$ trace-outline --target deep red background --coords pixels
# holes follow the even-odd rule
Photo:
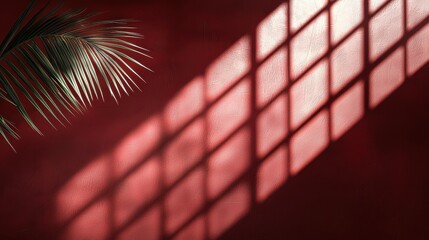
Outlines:
[[[85,6],[91,11],[106,11],[105,17],[124,17],[142,20],[137,25],[146,37],[143,45],[151,49],[154,60],[146,62],[155,70],[154,74],[142,72],[148,81],[141,93],[135,93],[121,100],[119,107],[110,99],[105,103],[98,103],[85,116],[72,119],[72,126],[54,131],[47,126],[43,128],[45,136],[41,137],[32,132],[23,123],[18,123],[23,140],[14,143],[18,153],[13,153],[5,144],[1,144],[0,179],[0,239],[48,239],[57,234],[60,228],[55,221],[55,193],[67,180],[97,156],[111,149],[140,123],[159,110],[189,81],[195,76],[202,73],[210,63],[240,37],[253,29],[260,20],[277,7],[281,1],[218,0],[192,1],[134,1],[130,0],[88,1],[67,1],[66,6]],[[429,101],[426,96],[429,88],[429,67],[425,66],[377,109],[372,111],[339,141],[333,144],[307,168],[283,186],[265,202],[251,210],[248,215],[224,235],[225,239],[427,239],[427,218],[429,211],[429,178],[427,172],[429,165],[429,113]],[[13,1],[2,9],[1,35],[4,35],[11,23],[26,5],[28,1]]]

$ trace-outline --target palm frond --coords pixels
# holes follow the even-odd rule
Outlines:
[[[33,0],[18,18],[0,45],[0,100],[15,107],[24,120],[38,133],[42,134],[27,111],[27,107],[33,107],[55,128],[54,120],[64,126],[64,120],[68,122],[65,111],[73,115],[83,113],[95,98],[104,100],[103,88],[107,88],[110,94],[116,101],[123,93],[127,94],[135,89],[140,89],[133,79],[138,78],[145,81],[129,64],[136,65],[150,71],[152,71],[136,59],[132,57],[130,53],[148,57],[148,50],[129,41],[142,38],[141,34],[137,33],[133,27],[128,26],[129,20],[94,20],[94,14],[89,14],[84,10],[78,10],[60,11],[60,4],[49,11],[47,4],[36,12],[34,10],[36,4]],[[8,137],[19,138],[12,123],[2,116],[6,114],[0,111],[0,135],[10,144]]]

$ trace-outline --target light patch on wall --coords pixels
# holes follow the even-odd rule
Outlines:
[[[244,36],[237,41],[234,45],[227,50],[207,68],[206,76],[207,84],[207,100],[211,101],[218,97],[222,94],[242,77],[250,70],[250,41],[248,36]]]
[[[327,147],[329,143],[328,128],[328,114],[325,109],[317,115],[308,123],[293,136],[290,142],[291,154],[291,159],[290,164],[291,168],[290,171],[292,175],[295,175],[301,171],[305,167],[318,155]]]
[[[295,31],[303,27],[306,23],[326,6],[328,2],[328,0],[312,0],[308,1],[298,0],[290,0],[291,14],[291,27],[293,31]]]
[[[71,217],[79,215],[85,206],[87,208],[88,203],[101,193],[109,185],[109,178],[111,175],[111,158],[104,155],[96,159],[95,159],[73,176],[61,189],[57,194],[56,202],[57,204],[57,219],[61,222],[67,221]]]
[[[424,28],[419,31],[409,39],[406,46],[407,50],[407,75],[410,76],[426,64],[429,60],[429,27],[427,24]]]
[[[156,197],[160,191],[160,161],[159,157],[153,157],[146,162],[125,178],[123,182],[119,185],[115,191],[115,195],[114,199],[115,203],[115,225],[119,227],[129,219],[139,209],[143,207]]]
[[[109,204],[107,199],[104,199],[97,202],[84,212],[68,226],[61,239],[68,240],[80,240],[85,239],[98,240],[102,240],[108,238],[110,232],[109,223]]]
[[[262,107],[269,101],[279,93],[284,90],[288,83],[287,76],[287,47],[283,47],[277,51],[258,68],[256,74],[256,92],[257,103],[258,107]]]
[[[277,47],[286,40],[287,36],[287,20],[286,16],[287,12],[287,6],[285,2],[278,7],[257,26],[256,31],[257,55],[257,59],[260,60],[266,57],[270,53]]]
[[[211,149],[216,146],[233,132],[243,123],[247,120],[250,114],[250,85],[248,79],[244,79],[244,80],[212,107],[209,110],[207,115],[208,121],[208,144]]]
[[[372,71],[370,75],[370,107],[374,108],[377,106],[388,96],[402,84],[404,80],[404,63],[403,65],[404,58],[403,47],[399,48]]]
[[[161,137],[161,125],[159,116],[156,114],[149,118],[145,121],[123,140],[121,142],[112,153],[113,162],[114,166],[114,171],[116,178],[121,176],[128,171],[133,167],[141,163],[141,161],[151,153],[156,146],[160,143]]]
[[[286,182],[287,176],[287,149],[285,146],[281,146],[272,154],[268,158],[264,160],[258,170],[257,175],[257,202],[263,202],[268,197],[276,190],[282,185]]]
[[[423,0],[406,0],[407,6],[407,30],[411,29],[417,25],[422,21],[429,16],[429,4],[427,1]]]
[[[143,235],[145,240],[159,240],[161,236],[161,225],[160,227],[161,219],[160,205],[156,205],[150,209],[150,210],[131,225],[125,229],[125,231],[120,234],[118,238],[120,240],[128,240],[141,239]]]
[[[193,221],[192,223],[183,230],[175,237],[174,236],[173,240],[202,240],[206,239],[205,236],[205,216],[202,216]]]
[[[363,34],[361,30],[358,30],[352,35],[344,42],[333,51],[331,60],[332,68],[331,93],[335,94],[339,91],[353,79],[357,75],[363,70]]]
[[[249,134],[248,129],[243,129],[235,135],[208,159],[208,192],[209,198],[215,198],[234,182],[239,176],[245,172],[250,163]]]
[[[257,149],[257,156],[260,157],[264,156],[269,151],[277,144],[286,137],[288,131],[287,128],[287,98],[286,94],[282,94],[271,104],[262,112],[258,116],[256,125]]]
[[[370,59],[373,61],[377,59],[380,55],[384,53],[403,36],[403,0],[394,0],[384,8],[376,15],[370,19],[369,31],[370,47],[369,45],[370,55]]]
[[[314,21],[301,32],[291,40],[291,75],[294,80],[299,76],[309,69],[311,65],[315,63],[328,49],[328,21],[327,14],[328,13],[324,12]]]
[[[347,131],[359,120],[363,117],[364,111],[364,92],[363,85],[362,81],[359,81],[351,88],[337,99],[335,101],[332,105],[332,111],[331,115],[332,123],[332,139],[336,140],[342,136]]]
[[[343,0],[335,2],[331,9],[331,15],[332,19],[331,21],[332,25],[332,29],[331,34],[332,43],[336,43],[343,38],[348,34],[357,26],[363,21],[363,1],[357,0]],[[352,50],[353,48],[348,49]]]
[[[192,174],[185,179],[171,191],[167,195],[165,200],[166,218],[166,227],[167,233],[171,234],[175,231],[181,226],[194,214],[203,206],[204,202],[204,173],[203,169],[199,168],[192,172]]]
[[[168,144],[165,149],[164,159],[165,173],[165,182],[168,186],[173,183],[200,160],[204,152],[204,121],[200,118],[195,121]]]
[[[250,203],[250,194],[248,184],[242,182],[224,197],[215,204],[210,210],[208,214],[209,222],[209,234],[210,238],[215,239],[217,238],[224,232],[240,219],[249,211]]]
[[[373,13],[382,7],[382,5],[390,1],[391,0],[369,0],[369,7],[370,13]],[[366,0],[362,0],[364,1]]]
[[[290,91],[291,97],[291,124],[292,128],[296,128],[306,120],[316,110],[326,102],[328,98],[327,67],[327,62],[322,60],[314,69],[293,85]]]
[[[164,117],[166,124],[166,129],[170,134],[176,131],[196,116],[203,110],[204,104],[204,78],[200,76],[195,78],[183,88],[180,91],[167,105],[164,112]]]

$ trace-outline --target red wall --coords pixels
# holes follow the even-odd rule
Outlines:
[[[98,103],[83,116],[72,118],[72,125],[55,131],[40,120],[45,136],[36,135],[11,111],[11,116],[17,123],[22,139],[14,143],[17,153],[0,143],[0,239],[312,239],[316,238],[369,239],[424,239],[428,197],[427,152],[429,128],[425,127],[429,116],[426,112],[429,102],[425,97],[428,88],[429,30],[429,5],[423,0],[368,1],[364,0],[323,1],[226,1],[81,1],[65,3],[69,7],[87,7],[89,11],[102,11],[107,18],[130,18],[142,20],[135,24],[145,36],[141,44],[151,50],[154,60],[140,59],[154,69],[156,73],[140,72],[149,82],[141,85],[144,89],[120,100],[119,106],[112,100]],[[27,1],[15,1],[3,17],[0,35],[4,35]]]

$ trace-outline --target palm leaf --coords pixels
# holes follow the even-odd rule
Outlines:
[[[64,120],[68,122],[65,111],[73,115],[83,113],[95,99],[104,99],[103,89],[107,88],[110,94],[116,101],[123,93],[127,94],[135,89],[140,89],[133,79],[136,77],[144,81],[142,77],[129,65],[135,64],[147,70],[152,71],[128,53],[138,54],[148,58],[148,50],[129,41],[135,38],[139,39],[143,36],[134,31],[133,27],[128,26],[130,20],[94,20],[94,15],[81,10],[60,11],[61,5],[49,9],[47,4],[36,12],[34,8],[37,3],[33,0],[18,18],[0,45],[0,100],[7,104],[11,104],[31,127],[35,131],[42,134],[26,109],[30,107],[35,109],[54,127],[56,121],[64,126]],[[12,146],[8,138],[19,138],[14,125],[3,116],[7,113],[0,111],[0,134],[8,144]]]

